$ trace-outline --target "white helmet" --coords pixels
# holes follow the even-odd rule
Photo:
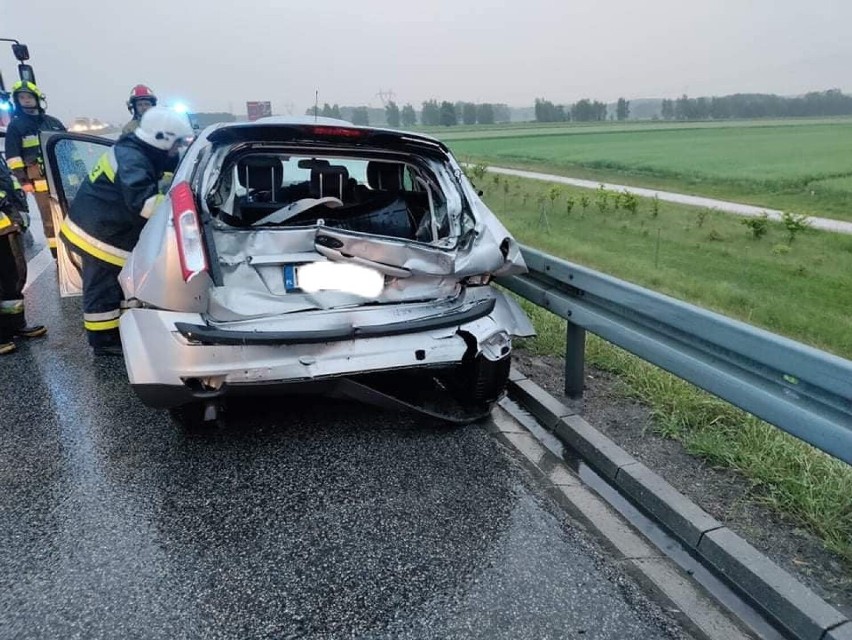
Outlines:
[[[187,116],[165,107],[155,106],[147,110],[142,117],[139,125],[134,132],[137,138],[149,145],[162,150],[168,151],[180,140],[195,135]]]

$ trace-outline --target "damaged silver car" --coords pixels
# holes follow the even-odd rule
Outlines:
[[[460,406],[485,410],[502,395],[508,379],[513,337],[533,335],[532,325],[515,301],[490,285],[492,278],[526,270],[517,244],[480,198],[445,145],[429,136],[353,126],[343,121],[319,118],[265,118],[255,122],[213,125],[204,131],[186,151],[165,201],[150,219],[119,278],[129,306],[121,318],[120,330],[130,384],[146,405],[168,408],[184,423],[214,419],[220,399],[233,392],[316,392],[417,409],[447,417],[431,395],[444,395]],[[61,182],[62,153],[81,154],[77,144],[108,144],[104,139],[59,133],[44,140],[53,186]],[[70,205],[69,194],[54,191],[59,215]],[[59,271],[74,276],[70,262]]]

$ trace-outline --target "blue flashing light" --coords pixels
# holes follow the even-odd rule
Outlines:
[[[172,107],[174,111],[181,114],[185,114],[189,113],[189,108],[186,104],[182,103],[177,103]]]
[[[8,112],[12,110],[12,106],[10,102],[4,101],[0,101],[0,111]]]

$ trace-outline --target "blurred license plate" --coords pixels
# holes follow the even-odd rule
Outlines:
[[[287,292],[300,290],[298,282],[298,265],[284,265],[284,278],[285,290]]]

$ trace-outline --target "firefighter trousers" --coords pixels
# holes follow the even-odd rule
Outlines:
[[[27,277],[27,266],[21,234],[16,231],[0,236],[0,343],[10,341],[15,333],[26,326],[23,294],[23,290]]]
[[[36,201],[43,227],[45,237],[52,255],[56,260],[56,245],[57,239],[54,227],[47,181],[39,164],[35,164],[26,166],[27,177],[31,180],[34,190],[33,195]]]
[[[82,264],[84,324],[89,344],[93,348],[120,346],[120,340],[118,328],[122,304],[124,296],[118,281],[118,277],[121,267],[105,262],[86,253],[81,253]]]

